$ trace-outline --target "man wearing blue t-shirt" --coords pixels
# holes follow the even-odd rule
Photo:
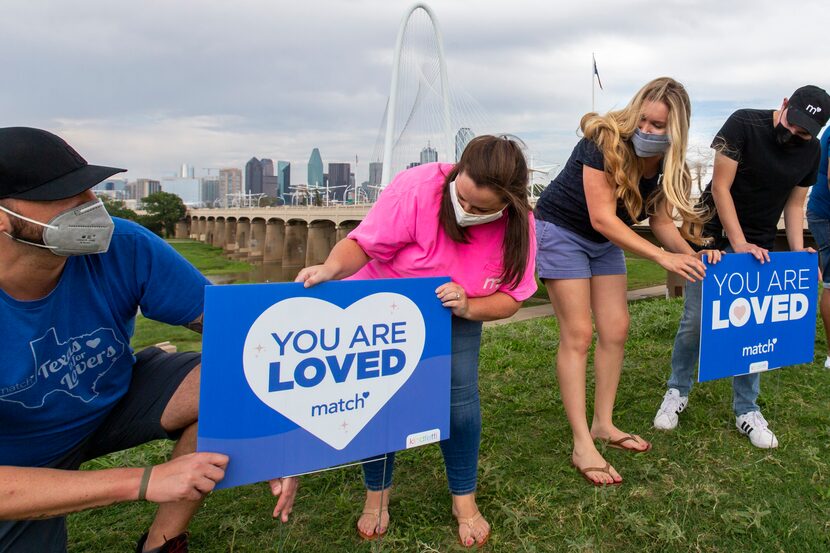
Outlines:
[[[187,551],[187,527],[202,499],[223,476],[229,458],[221,454],[195,453],[201,356],[195,353],[166,353],[153,347],[134,355],[130,343],[138,308],[148,318],[201,330],[205,278],[158,237],[132,222],[111,218],[89,188],[122,169],[90,165],[59,137],[36,128],[0,128],[0,350],[4,356],[0,368],[0,522],[0,551],[66,551],[66,533],[63,514],[122,501],[146,500],[161,504],[148,533],[140,538],[136,551]],[[172,460],[154,467],[77,471],[81,462],[159,438],[177,439]],[[283,492],[277,507],[284,521],[291,509],[296,485],[295,480],[272,481],[272,491]]]
[[[830,172],[827,165],[830,161],[830,126],[824,132],[820,139],[821,157],[817,179],[811,191],[807,207],[807,218],[809,228],[819,248],[820,266],[822,277],[823,290],[819,306],[821,315],[824,325],[828,344],[830,344],[830,292],[827,291],[830,287]],[[823,365],[830,370],[830,352]]]

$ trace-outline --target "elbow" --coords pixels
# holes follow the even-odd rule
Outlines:
[[[598,232],[606,236],[609,229],[609,221],[607,217],[603,216],[591,216],[590,221],[592,228]]]

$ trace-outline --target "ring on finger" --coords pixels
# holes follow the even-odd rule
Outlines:
[[[458,292],[456,292],[455,295],[456,296],[455,299],[458,300],[460,299],[460,293]]]

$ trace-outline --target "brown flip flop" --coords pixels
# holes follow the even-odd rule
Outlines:
[[[627,434],[626,436],[617,440],[600,439],[600,441],[610,448],[628,451],[634,453],[644,453],[651,450],[652,444],[644,440],[639,439],[631,434]],[[647,448],[641,449],[627,447],[622,445],[629,441],[633,441],[636,443],[642,442],[647,444]]]
[[[614,481],[610,471],[611,466],[608,461],[604,467],[589,467],[581,468],[572,461],[572,465],[581,476],[592,485],[598,487],[613,486],[620,485],[623,481]],[[588,476],[588,472],[601,472],[609,475],[612,479],[610,483],[598,482]]]

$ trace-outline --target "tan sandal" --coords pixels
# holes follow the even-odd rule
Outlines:
[[[473,517],[465,518],[460,517],[453,513],[457,520],[460,529],[464,524],[468,527],[470,535],[474,540],[474,544],[466,545],[459,534],[458,540],[461,545],[466,548],[470,548],[476,545],[479,549],[486,544],[489,539],[492,529],[493,528],[489,528],[483,538],[479,541],[477,538],[477,534],[475,530],[475,523],[483,519],[481,512],[476,510],[476,513]]]
[[[382,515],[385,511],[388,515],[388,510],[387,506],[382,508],[370,509],[365,509],[360,516],[369,515],[375,517],[376,522],[374,530],[372,534],[365,533],[357,526],[357,531],[360,537],[365,540],[370,541],[374,540],[382,536],[387,532],[388,528],[381,529],[380,526]]]

